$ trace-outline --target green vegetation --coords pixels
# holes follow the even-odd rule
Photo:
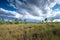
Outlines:
[[[0,19],[0,40],[60,40],[60,23],[58,22],[59,23],[55,22],[51,22],[54,20],[52,18],[50,23],[49,21],[47,24],[47,19],[48,21],[47,17],[46,19],[43,20],[45,21],[42,20],[42,23],[27,23],[25,18],[24,20],[20,19],[18,21],[17,17],[15,20],[11,21],[7,20],[9,21],[5,21],[4,19]],[[45,24],[44,21],[46,22]]]
[[[9,20],[5,21],[4,19],[0,18],[0,24],[18,24],[25,23],[26,24],[27,23],[26,19],[22,20],[23,19],[17,19],[17,18],[14,20],[9,21],[11,20]]]
[[[29,23],[29,22],[28,23],[26,19],[22,20],[23,19],[17,19],[17,18],[13,20],[9,21],[11,20],[4,21],[6,20],[2,18],[0,18],[0,24],[20,24],[24,23],[25,24]],[[45,19],[39,22],[30,22],[31,23],[48,23],[48,18],[45,18]],[[54,19],[52,18],[50,20],[52,23]]]
[[[46,24],[48,20],[46,17],[45,20]]]
[[[53,22],[54,18],[51,18],[51,22]]]

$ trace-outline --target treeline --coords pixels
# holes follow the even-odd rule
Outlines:
[[[23,23],[27,23],[25,18],[23,21],[22,19],[17,19],[17,18],[13,20],[6,20],[2,18],[0,18],[0,24],[16,24]]]
[[[0,24],[15,24],[26,23],[24,24],[28,23],[30,23],[26,21],[28,20],[24,19],[23,20],[21,19],[17,19],[17,18],[13,20],[6,20],[8,21],[4,20],[6,19],[0,18]],[[48,23],[48,18],[45,18],[45,19],[39,22],[30,22],[31,23]],[[50,20],[52,23],[54,19],[52,18]]]

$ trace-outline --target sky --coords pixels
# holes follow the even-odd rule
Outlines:
[[[54,21],[60,21],[60,0],[0,0],[0,18],[3,18],[8,20],[12,20],[16,18],[21,19],[26,19],[28,21],[37,21],[35,22],[43,20],[45,20],[43,19],[48,18],[48,20],[52,18],[54,18]]]

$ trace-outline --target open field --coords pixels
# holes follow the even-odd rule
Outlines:
[[[0,27],[0,40],[60,40],[60,23],[48,23],[50,24],[46,23],[48,24],[1,24]]]

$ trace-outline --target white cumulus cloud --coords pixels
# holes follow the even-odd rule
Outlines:
[[[15,11],[12,11],[6,10],[2,8],[0,8],[0,11],[2,11],[6,13],[9,13],[15,16],[12,17],[19,18],[21,18],[19,17],[29,19],[42,20],[46,18],[47,17],[48,18],[52,18],[52,17],[56,18],[54,19],[59,18],[60,14],[60,13],[59,9],[54,9],[56,10],[51,9],[57,4],[60,4],[60,0],[7,0],[10,4],[9,5],[19,10]],[[58,15],[58,16],[57,17],[57,15]]]
[[[15,16],[10,16],[8,17],[13,17],[18,18],[22,17],[22,15],[14,11],[4,10],[6,9],[0,8],[0,12],[5,14],[11,14]],[[3,14],[3,16],[4,16],[4,15]],[[7,16],[8,16],[9,15],[7,15]]]

